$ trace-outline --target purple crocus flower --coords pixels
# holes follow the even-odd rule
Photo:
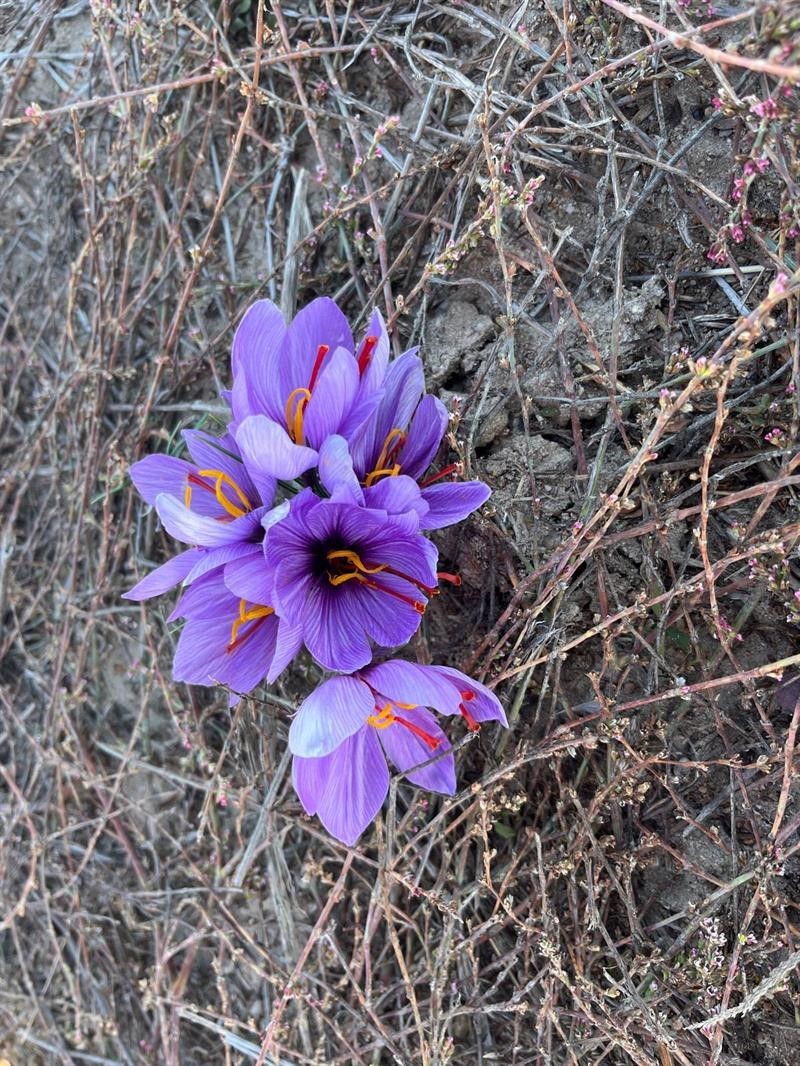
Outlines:
[[[424,477],[439,448],[448,424],[447,408],[435,397],[425,394],[424,375],[421,361],[414,351],[409,351],[390,364],[383,383],[383,394],[374,415],[364,423],[348,444],[356,479],[367,489],[386,479],[404,475],[417,482],[426,508],[419,527],[426,530],[438,529],[462,520],[484,503],[491,492],[483,482],[445,482],[441,480],[460,468],[454,463],[432,476]]]
[[[454,758],[447,738],[427,707],[446,715],[460,714],[472,730],[482,721],[495,720],[507,725],[500,703],[489,689],[456,670],[394,660],[342,677],[334,677],[322,683],[302,704],[290,728],[289,743],[293,756],[293,784],[307,814],[316,814],[331,834],[351,847],[375,816],[386,798],[389,785],[387,758],[415,784],[426,789],[450,795],[455,792]]]
[[[200,578],[184,592],[168,620],[186,619],[178,641],[173,666],[173,680],[206,686],[225,684],[238,694],[247,693],[265,679],[271,684],[299,650],[302,640],[301,633],[278,618],[271,606],[249,602],[232,594],[224,584],[222,572],[218,570]],[[236,703],[239,695],[233,695],[230,702]]]
[[[198,431],[185,430],[183,434],[191,459],[187,460],[161,454],[148,456],[131,467],[130,474],[135,486],[146,502],[154,506],[165,529],[178,540],[194,546],[155,569],[124,596],[132,600],[144,600],[167,591],[180,582],[188,583],[225,562],[260,550],[263,533],[261,522],[275,493],[276,479],[261,475],[252,479],[243,462],[236,443],[230,436],[217,439]]]
[[[366,665],[372,657],[371,641],[386,647],[404,644],[417,630],[429,598],[435,594],[437,583],[437,548],[416,530],[412,514],[396,522],[384,511],[318,497],[306,488],[285,507],[285,516],[269,525],[264,545],[265,561],[243,559],[226,566],[225,583],[238,596],[255,601],[264,596],[286,623],[300,627],[306,647],[320,664],[331,670],[348,672]]]
[[[381,395],[381,387],[389,355],[389,338],[380,313],[374,310],[366,336],[356,349],[348,321],[335,303],[327,298],[318,298],[302,309],[288,326],[279,308],[269,300],[259,300],[248,309],[235,334],[232,352],[233,388],[228,396],[233,416],[231,428],[238,441],[238,427],[253,416],[260,416],[281,431],[283,456],[294,446],[317,450],[329,434],[340,433],[349,438],[374,411]],[[278,447],[278,438],[273,435],[272,448]]]

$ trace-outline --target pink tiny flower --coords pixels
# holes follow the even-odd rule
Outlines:
[[[765,156],[761,156],[760,158],[755,161],[755,166],[761,174],[771,166],[769,158]]]
[[[731,237],[735,243],[742,243],[745,235],[743,227],[737,223],[733,223],[730,228],[730,233]]]
[[[724,105],[722,99],[718,96],[712,96],[712,104],[715,109],[718,110],[722,109]]]

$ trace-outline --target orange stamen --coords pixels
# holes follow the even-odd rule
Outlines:
[[[232,624],[230,640],[226,648],[226,652],[231,652],[245,641],[258,629],[262,621],[274,613],[274,608],[267,606],[257,605],[247,610],[247,600],[241,598],[239,614]],[[238,634],[241,627],[250,621],[256,621],[257,624],[249,628],[245,633],[240,636]]]
[[[247,497],[233,479],[224,472],[214,469],[198,470],[199,477],[211,477],[215,479],[214,493],[218,502],[229,515],[235,518],[240,517],[252,510],[252,505]],[[243,506],[239,507],[226,497],[222,489],[223,484],[230,487]]]
[[[321,344],[318,349],[316,358],[309,381],[308,388],[309,394],[312,393],[315,385],[325,357],[329,350],[329,345]]]
[[[383,708],[379,708],[376,704],[377,715],[372,715],[367,718],[367,723],[378,729],[386,729],[396,720],[392,712],[392,703],[387,703]]]
[[[437,481],[453,473],[461,474],[463,470],[462,463],[456,462],[446,467],[437,473],[419,482],[420,487],[424,488],[433,484]]]
[[[342,549],[328,552],[325,558],[336,566],[342,563],[348,564],[353,567],[353,571],[346,571],[332,574],[329,570],[328,576],[330,583],[335,586],[342,584],[347,581],[359,577],[364,574],[376,574],[387,568],[381,565],[375,567],[367,566],[356,552]]]
[[[285,417],[289,435],[295,444],[303,444],[304,440],[303,422],[305,410],[311,398],[311,391],[306,388],[300,387],[295,389],[290,393],[285,406]]]
[[[377,343],[378,337],[370,335],[365,338],[361,351],[358,358],[358,364],[359,376],[363,376],[368,366]]]
[[[407,440],[407,434],[401,429],[393,427],[384,440],[382,448],[375,466],[365,479],[365,485],[369,487],[383,476],[397,476],[400,472],[400,464],[394,462],[396,456]]]

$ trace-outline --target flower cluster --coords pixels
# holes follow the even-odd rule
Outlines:
[[[146,576],[125,596],[142,601],[180,585],[183,591],[169,620],[183,619],[173,666],[174,680],[201,685],[226,684],[234,701],[264,681],[271,684],[304,647],[324,670],[334,672],[303,702],[290,730],[294,786],[305,809],[348,845],[354,842],[379,811],[389,787],[387,759],[415,785],[449,795],[456,790],[452,747],[432,712],[462,717],[470,730],[489,720],[506,721],[498,700],[488,689],[456,670],[395,660],[372,663],[376,650],[400,647],[412,637],[441,581],[460,584],[458,576],[438,570],[438,552],[426,534],[464,519],[489,497],[484,483],[453,480],[458,463],[430,473],[449,420],[443,404],[425,391],[422,362],[414,349],[390,361],[389,339],[380,313],[374,311],[365,337],[356,344],[345,317],[333,301],[321,297],[302,309],[288,326],[274,303],[259,300],[246,313],[233,339],[232,388],[223,395],[232,413],[224,435],[216,438],[197,430],[183,431],[188,458],[152,454],[131,467],[131,479],[169,534],[189,547]]]

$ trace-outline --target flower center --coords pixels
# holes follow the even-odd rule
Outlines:
[[[192,485],[197,486],[209,492],[213,492],[220,506],[233,518],[239,518],[253,509],[251,503],[245,494],[232,478],[224,472],[214,469],[203,469],[188,473],[184,496],[185,507],[190,507],[192,496]],[[238,506],[225,493],[223,485],[227,487],[238,499],[242,506]],[[210,485],[204,478],[214,478],[214,486]]]
[[[295,388],[288,396],[285,406],[285,417],[288,433],[294,443],[300,445],[304,444],[304,414],[310,400],[326,356],[330,349],[329,345],[321,344],[318,348],[316,357],[309,380],[308,386]]]
[[[415,736],[427,745],[429,749],[434,750],[441,745],[441,738],[437,738],[407,719],[393,713],[393,704],[389,702],[381,708],[376,704],[377,713],[368,717],[367,722],[375,728],[381,730],[386,729],[396,723],[407,729]]]
[[[395,427],[390,430],[385,439],[380,453],[374,468],[367,476],[364,482],[366,486],[370,486],[384,476],[396,476],[400,473],[401,467],[399,463],[395,462],[397,455],[405,444],[407,439],[407,433],[400,429]]]
[[[274,613],[274,609],[268,606],[255,605],[248,610],[246,599],[241,599],[239,605],[239,615],[234,621],[231,628],[230,640],[226,647],[228,654],[239,647],[255,632],[259,629],[265,619]],[[245,625],[249,626],[240,636],[239,631]],[[253,621],[255,625],[247,625]]]
[[[413,607],[418,613],[423,614],[427,604],[419,601],[377,581],[372,575],[385,574],[400,578],[429,596],[435,595],[438,590],[426,585],[409,575],[387,564],[379,564],[365,563],[357,552],[347,549],[336,549],[326,552],[325,559],[328,565],[326,572],[329,583],[336,587],[344,584],[349,581],[354,580],[372,590],[381,592]]]

